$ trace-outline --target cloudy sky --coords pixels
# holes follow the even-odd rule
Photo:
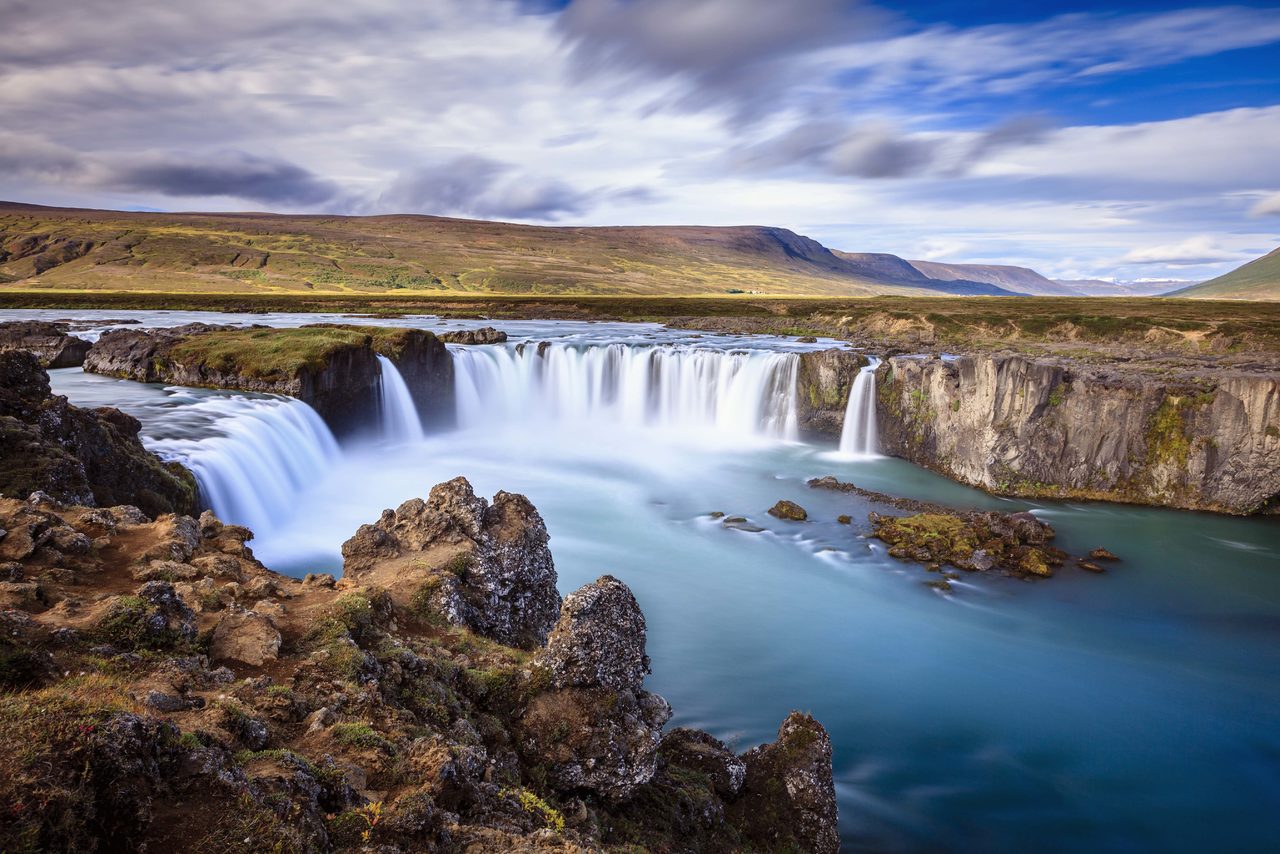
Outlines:
[[[1056,277],[1207,278],[1280,245],[1280,7],[1273,3],[1197,6],[1125,0],[1104,3],[799,0],[0,0],[0,198],[34,203],[131,209],[365,213],[410,212],[563,224],[765,224],[786,226],[835,247],[937,260],[1028,264]]]

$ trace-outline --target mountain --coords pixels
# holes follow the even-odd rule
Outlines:
[[[1279,248],[1222,276],[1173,292],[1171,296],[1194,298],[1257,300],[1280,300],[1280,248]]]
[[[845,255],[786,229],[760,226],[548,227],[425,216],[342,216],[253,213],[168,213],[83,210],[0,203],[0,284],[16,288],[130,290],[225,293],[373,293],[394,291],[551,294],[706,295],[733,293],[844,296],[1009,293],[982,282],[932,281],[895,256]]]
[[[1006,265],[954,264],[915,260],[907,262],[926,277],[942,281],[969,281],[990,284],[1012,292],[1033,295],[1064,296],[1079,296],[1081,292],[1054,281],[1029,268]]]
[[[1082,280],[1053,280],[1059,284],[1068,287],[1081,294],[1092,296],[1113,296],[1122,297],[1163,295],[1180,288],[1183,288],[1194,283],[1186,280],[1159,280],[1113,281],[1090,279]]]

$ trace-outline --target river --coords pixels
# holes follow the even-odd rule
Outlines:
[[[844,845],[849,851],[1274,851],[1280,839],[1280,522],[1115,505],[1002,500],[953,483],[904,462],[877,456],[865,431],[845,438],[853,454],[797,439],[794,422],[794,351],[834,346],[760,337],[696,335],[652,324],[492,322],[512,335],[508,344],[454,350],[460,425],[450,432],[422,434],[387,374],[377,435],[340,447],[307,406],[280,398],[137,384],[66,369],[50,372],[55,390],[82,405],[116,405],[141,418],[149,447],[190,464],[221,515],[255,529],[254,552],[270,567],[291,574],[340,570],[339,546],[360,524],[460,473],[486,496],[502,489],[528,494],[547,522],[563,593],[608,572],[631,585],[649,621],[650,687],[672,702],[675,724],[704,728],[740,749],[774,738],[778,723],[793,708],[812,712],[831,732]],[[804,481],[828,473],[870,489],[965,507],[1032,510],[1059,530],[1059,545],[1076,554],[1105,545],[1124,559],[1099,576],[1066,566],[1050,581],[965,575],[947,595],[923,584],[936,575],[890,558],[865,535],[870,504],[853,496],[810,490]],[[481,322],[411,318],[377,321],[306,315],[245,316],[187,312],[10,311],[0,318],[137,318],[152,326],[204,320],[291,325],[329,320],[455,329]],[[764,511],[782,497],[808,508],[809,523],[779,522]],[[708,513],[745,515],[761,532],[728,529]],[[543,358],[517,342],[554,342]]]

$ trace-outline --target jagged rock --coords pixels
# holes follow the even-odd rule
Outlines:
[[[475,329],[460,330],[443,333],[438,336],[442,342],[469,345],[477,345],[503,343],[508,340],[507,333],[488,326]]]
[[[52,369],[78,366],[82,364],[91,345],[88,341],[68,334],[67,324],[39,321],[11,321],[0,323],[0,350],[25,350],[33,353],[43,368]]]
[[[773,507],[769,509],[768,513],[776,518],[789,521],[804,521],[808,519],[807,512],[804,508],[797,504],[788,500],[780,500]]]
[[[746,763],[719,740],[704,732],[685,728],[677,728],[667,733],[662,740],[659,753],[662,758],[671,764],[695,770],[708,776],[716,792],[726,800],[734,798],[741,792],[746,776]]]
[[[839,850],[836,797],[831,763],[832,751],[829,738],[823,726],[808,715],[793,712],[784,720],[775,742],[754,748],[742,756],[747,769],[741,796],[730,806],[730,814],[762,850],[799,850],[822,854],[836,854]]]
[[[236,610],[225,611],[213,632],[210,651],[214,661],[234,660],[253,666],[259,666],[277,658],[282,640],[280,632],[269,618],[252,611]]]
[[[475,494],[467,479],[460,477],[433,487],[427,501],[412,499],[393,511],[385,510],[377,523],[362,526],[343,546],[344,576],[363,584],[376,583],[397,594],[401,605],[425,598],[434,611],[451,622],[507,644],[529,648],[542,645],[559,612],[560,597],[555,587],[556,575],[544,522],[526,497],[499,491],[491,505]]]
[[[550,673],[550,683],[555,687],[609,688],[616,691],[639,690],[644,678],[650,671],[650,663],[645,651],[647,632],[644,617],[630,589],[614,577],[606,575],[576,591],[564,600],[558,620],[549,637],[546,648],[535,660]]]
[[[1088,554],[1088,557],[1094,560],[1119,561],[1119,557],[1107,549],[1102,547],[1091,550]]]
[[[640,688],[649,669],[644,618],[629,587],[609,575],[579,589],[566,599],[546,649],[535,658],[535,666],[547,672],[549,684],[556,690],[533,698],[522,721],[525,754],[548,765],[551,778],[564,790],[586,789],[611,798],[624,798],[653,777],[662,727],[672,714],[665,700]]]
[[[152,514],[194,511],[197,489],[192,475],[177,464],[166,464],[144,449],[139,439],[140,422],[115,408],[81,409],[68,403],[65,397],[51,395],[47,375],[30,352],[20,351],[0,352],[0,494],[16,497],[42,490],[58,502],[83,506],[133,504]]]

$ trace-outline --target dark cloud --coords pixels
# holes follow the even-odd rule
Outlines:
[[[877,179],[913,177],[928,172],[935,164],[942,144],[939,139],[901,132],[887,125],[877,124],[854,128],[838,121],[814,121],[799,125],[791,130],[758,144],[738,150],[731,158],[733,169],[766,172],[804,167],[839,176]]]
[[[153,192],[176,197],[206,197],[229,196],[263,203],[303,206],[318,205],[337,197],[339,190],[336,184],[292,163],[264,158],[241,152],[227,152],[214,155],[186,155],[175,153],[136,156],[107,165],[108,173],[98,181],[104,186],[130,192]]]
[[[1037,144],[1046,140],[1055,128],[1054,123],[1044,116],[1023,116],[1010,119],[988,130],[981,135],[971,148],[967,160],[971,163],[975,163],[998,151],[1010,148]]]
[[[786,68],[786,60],[823,47],[855,42],[878,31],[888,16],[868,5],[844,0],[654,0],[641,3],[622,0],[574,0],[559,19],[560,30],[576,61],[589,73],[604,71],[638,72],[649,76],[686,78],[693,86],[678,106],[699,107],[728,96],[749,108],[778,96],[793,80],[794,72]]]
[[[552,220],[565,215],[581,213],[592,205],[591,194],[581,192],[560,181],[535,179],[516,173],[511,165],[480,156],[466,155],[436,165],[418,168],[401,174],[379,198],[375,208],[383,212],[473,216],[485,218],[540,219]]]

